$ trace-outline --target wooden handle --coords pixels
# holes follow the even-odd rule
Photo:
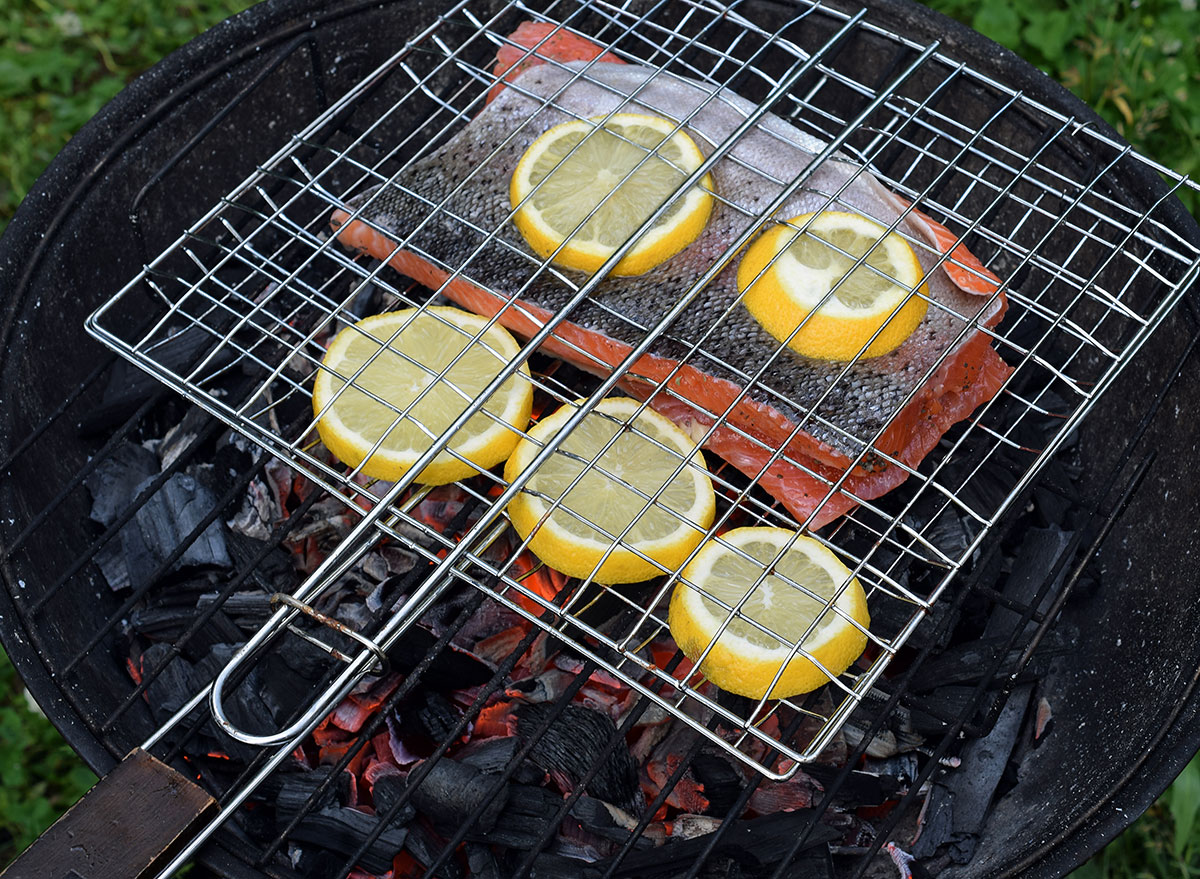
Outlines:
[[[194,782],[139,748],[134,750],[94,786],[0,874],[0,879],[144,879],[153,875],[217,809],[217,802]]]

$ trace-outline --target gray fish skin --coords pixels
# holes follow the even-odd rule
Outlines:
[[[743,122],[754,106],[732,93],[634,64],[595,63],[580,80],[581,61],[561,66],[545,64],[527,69],[448,142],[403,169],[394,180],[353,198],[346,207],[390,233],[403,247],[506,298],[519,290],[519,299],[556,312],[586,278],[561,268],[533,277],[539,262],[510,221],[509,177],[527,147],[550,127],[575,118],[590,118],[614,111],[651,114],[686,122],[685,130],[707,155]],[[979,330],[973,328],[958,338],[964,327],[992,322],[1003,305],[997,300],[960,290],[936,264],[941,254],[927,242],[920,228],[906,218],[896,228],[912,245],[926,271],[931,302],[923,322],[906,342],[889,354],[851,364],[812,360],[780,346],[737,301],[736,257],[655,343],[652,354],[687,362],[709,375],[749,388],[750,397],[777,410],[817,440],[827,463],[842,463],[856,455],[884,429],[930,369]],[[824,144],[769,113],[712,168],[718,200],[703,234],[679,254],[642,276],[607,278],[568,318],[572,323],[634,345],[776,197],[785,184],[804,172]],[[780,220],[821,209],[855,211],[890,226],[906,205],[855,162],[837,158],[821,162],[775,217]],[[497,236],[476,253],[492,230]]]

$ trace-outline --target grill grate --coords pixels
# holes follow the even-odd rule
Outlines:
[[[363,517],[359,528],[294,596],[308,602],[382,533],[426,557],[433,570],[405,607],[379,631],[362,634],[387,649],[448,583],[467,582],[578,646],[580,652],[771,778],[783,778],[820,753],[879,678],[889,661],[990,535],[998,521],[1170,310],[1196,274],[1197,253],[1155,214],[1130,210],[1116,182],[1124,166],[1146,160],[937,53],[853,17],[810,5],[769,26],[742,18],[738,9],[691,2],[640,14],[628,5],[504,6],[485,19],[462,3],[405,46],[266,162],[93,316],[88,329],[124,356],[322,485]],[[489,61],[517,23],[525,18],[562,22],[628,59],[730,89],[871,167],[884,184],[954,230],[1003,279],[1010,312],[1000,328],[980,329],[1013,371],[1000,394],[957,428],[916,468],[892,456],[888,464],[911,472],[903,486],[879,500],[866,499],[820,536],[862,580],[874,615],[891,623],[869,631],[871,662],[832,681],[825,696],[757,702],[719,697],[698,678],[646,659],[641,647],[667,629],[661,606],[678,576],[673,571],[655,588],[630,591],[575,582],[554,602],[527,588],[511,554],[488,552],[505,535],[499,506],[517,489],[488,473],[462,486],[487,512],[463,534],[444,535],[409,514],[422,495],[405,484],[379,485],[330,461],[315,443],[309,395],[329,332],[372,309],[428,306],[432,291],[403,283],[389,268],[350,257],[328,234],[329,214],[372,185],[390,181],[472,119],[495,81]],[[730,468],[721,468],[715,478],[723,502],[717,522],[805,525]],[[258,737],[229,729],[252,744],[280,744],[262,778],[372,665],[375,655],[365,649],[287,731]],[[625,376],[567,384],[537,360],[532,382],[545,403],[571,403],[586,389],[581,416]],[[586,612],[601,593],[626,607],[620,630],[598,629]],[[939,108],[950,87],[976,94],[979,118]],[[282,609],[244,651],[250,658],[297,614]],[[969,524],[969,540],[948,544],[936,525],[949,514]],[[772,716],[811,719],[800,737],[767,733]],[[670,320],[634,328],[645,347],[671,332]],[[591,287],[559,276],[576,300],[586,299]],[[819,475],[831,497],[845,490],[844,479]],[[1002,493],[984,490],[998,469],[1008,476]],[[683,309],[701,285],[662,307]],[[810,421],[832,432],[840,428],[810,409]],[[1186,182],[1171,175],[1158,204]],[[1024,445],[1031,430],[1046,438],[1035,450]],[[181,719],[207,696],[200,692],[176,717]],[[430,458],[446,444],[435,436]],[[739,241],[717,263],[736,256]]]

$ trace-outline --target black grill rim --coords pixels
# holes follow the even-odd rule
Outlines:
[[[55,233],[75,202],[102,179],[113,157],[195,89],[258,53],[265,55],[313,26],[398,0],[371,0],[328,6],[318,0],[270,0],[237,16],[171,54],[125,89],[76,135],[42,175],[18,211],[0,244],[0,289],[6,290],[0,317],[0,345],[7,346],[43,256],[55,243]],[[1061,875],[1123,829],[1161,793],[1200,745],[1200,727],[1195,721],[1200,709],[1192,678],[1186,700],[1156,737],[1159,745],[1139,767],[1131,768],[1125,783],[1064,837],[1026,853],[1027,875]],[[943,50],[951,56],[971,59],[973,67],[1120,142],[1119,135],[1086,105],[1017,56],[944,16],[905,0],[872,0],[869,20],[921,41],[941,41]],[[59,682],[32,645],[26,621],[14,601],[15,576],[8,563],[1,564],[6,588],[0,591],[0,613],[8,623],[0,629],[0,639],[26,685],[58,729],[93,770],[103,774],[118,761],[72,709]],[[1177,201],[1162,209],[1195,241],[1197,236],[1192,220]],[[1165,184],[1146,168],[1128,182],[1150,193],[1162,192]],[[12,437],[5,429],[4,448],[11,449],[25,437]]]

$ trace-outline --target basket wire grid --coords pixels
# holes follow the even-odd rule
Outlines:
[[[361,519],[352,533],[257,634],[209,689],[196,695],[149,743],[210,697],[217,720],[242,741],[279,747],[257,778],[264,778],[450,584],[469,584],[570,643],[623,681],[768,777],[784,779],[828,745],[932,606],[1010,507],[1183,294],[1197,273],[1198,250],[1156,216],[1156,207],[1189,182],[936,51],[819,4],[801,4],[768,25],[743,14],[743,5],[561,2],[541,6],[457,4],[254,171],[87,320],[92,335],[343,500]],[[672,322],[810,177],[770,181],[777,196],[688,290],[664,291],[661,323],[634,327],[639,339],[617,369],[601,380],[532,353],[592,295],[604,272],[584,281],[528,254],[510,224],[472,229],[482,243],[447,275],[488,287],[472,258],[492,246],[526,261],[532,275],[556,278],[566,303],[444,432],[399,483],[379,483],[331,459],[316,438],[311,392],[329,338],[370,311],[412,308],[435,317],[439,294],[345,250],[329,232],[334,209],[366,211],[360,198],[375,185],[402,187],[405,172],[471,121],[496,83],[490,62],[526,18],[570,28],[625,60],[680,77],[739,93],[753,102],[744,131],[775,114],[815,141],[813,167],[851,157],[898,194],[950,228],[1004,281],[989,299],[1008,298],[1004,322],[988,329],[976,314],[962,315],[960,338],[980,332],[1012,370],[999,394],[950,431],[918,467],[873,447],[880,434],[855,437],[854,465],[875,454],[908,473],[903,485],[878,499],[857,498],[858,507],[813,535],[836,553],[865,588],[873,619],[864,660],[813,695],[757,700],[722,695],[689,665],[660,662],[651,645],[668,637],[665,604],[681,575],[671,568],[650,584],[611,588],[575,580],[554,599],[528,587],[525,546],[506,526],[503,507],[524,485],[488,471],[457,486],[484,511],[462,534],[446,534],[413,513],[430,489],[414,485],[414,474],[445,449],[449,438],[510,375],[533,384],[540,410],[574,406],[567,428],[540,450],[540,463],[607,394],[637,386],[637,358],[672,333]],[[236,729],[222,713],[222,692],[235,666],[256,656],[382,534],[434,562],[434,571],[377,632],[358,634],[365,648],[288,729],[260,735]],[[719,510],[708,537],[734,525],[804,526],[757,483],[709,455]],[[1148,211],[1129,208],[1114,182],[1131,162],[1162,172],[1168,181]],[[701,442],[722,427],[759,446],[767,463],[790,459],[787,447],[769,447],[731,422],[728,411],[708,412]],[[832,477],[803,460],[789,462],[821,482],[827,499],[851,493],[847,471]],[[744,376],[745,387],[771,400],[766,364],[724,364]],[[979,120],[939,107],[951,89],[977,97]],[[715,145],[681,191],[730,156],[733,138]],[[865,77],[853,62],[863,45],[886,63]],[[846,432],[811,407],[798,426]],[[960,521],[967,538],[948,542],[938,523]],[[594,82],[590,63],[570,67],[572,81]],[[982,490],[998,470],[1008,474],[1000,495]],[[447,206],[427,200],[429,224],[444,220]],[[690,343],[685,361],[705,355],[706,335]],[[493,290],[519,312],[521,290]],[[724,612],[769,632],[736,606]],[[830,387],[855,380],[852,362]],[[676,452],[676,473],[695,465]],[[919,380],[891,415],[917,396]],[[655,394],[671,395],[669,383],[655,382]],[[612,546],[623,545],[623,534],[604,534]],[[797,638],[788,649],[810,658]],[[779,735],[798,719],[799,734]],[[846,616],[829,598],[827,613]],[[249,789],[222,804],[236,807]],[[639,492],[647,509],[659,499]],[[836,208],[839,192],[823,193]]]

